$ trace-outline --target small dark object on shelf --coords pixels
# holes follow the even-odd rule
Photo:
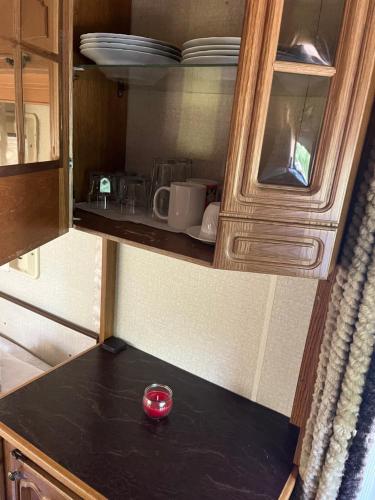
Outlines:
[[[104,350],[108,351],[114,354],[116,354],[124,350],[126,350],[127,346],[126,342],[119,338],[115,337],[112,336],[104,341],[104,342],[101,346]]]

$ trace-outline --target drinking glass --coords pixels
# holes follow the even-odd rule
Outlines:
[[[116,175],[109,174],[101,172],[91,172],[90,177],[88,199],[89,204],[95,208],[104,209],[109,209],[112,204],[116,202],[117,198],[117,179]]]
[[[192,160],[184,158],[178,159],[165,159],[156,158],[154,161],[151,179],[151,185],[148,200],[148,209],[153,213],[153,202],[156,191],[161,187],[166,186],[170,186],[172,182],[185,182],[192,174]],[[157,207],[159,212],[165,216],[168,212],[168,204],[169,196],[167,192],[162,192],[157,200],[158,205]]]
[[[136,215],[145,212],[146,206],[146,195],[147,189],[146,178],[135,176],[124,176],[120,178],[119,194],[121,213],[128,215]]]

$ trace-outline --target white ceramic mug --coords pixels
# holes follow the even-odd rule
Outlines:
[[[216,238],[218,225],[220,206],[220,202],[215,202],[209,204],[204,213],[204,214],[200,231],[200,236],[203,238]]]
[[[170,187],[164,186],[160,187],[155,193],[153,203],[154,212],[159,219],[168,221],[168,225],[176,229],[184,230],[191,226],[202,224],[201,223],[205,206],[206,194],[206,186],[202,185],[185,182],[173,182]],[[170,193],[168,216],[163,216],[159,211],[157,205],[157,198],[162,191],[169,191]]]

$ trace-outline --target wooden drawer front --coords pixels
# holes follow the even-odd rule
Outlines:
[[[51,476],[8,443],[4,443],[6,488],[7,500],[79,500],[82,498],[75,494],[62,484]]]
[[[215,261],[215,267],[223,269],[287,275],[325,279],[328,274],[333,252],[336,234],[336,230],[330,230],[313,227],[305,227],[274,223],[228,219],[222,218],[220,222],[219,236],[216,248]]]

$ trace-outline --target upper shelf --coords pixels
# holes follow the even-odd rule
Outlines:
[[[94,64],[84,64],[75,67],[75,76],[80,78],[83,77],[88,77],[94,73],[100,73],[110,80],[116,81],[124,85],[128,88],[174,92],[195,93],[224,94],[233,94],[237,75],[237,65],[166,65],[102,66]]]

